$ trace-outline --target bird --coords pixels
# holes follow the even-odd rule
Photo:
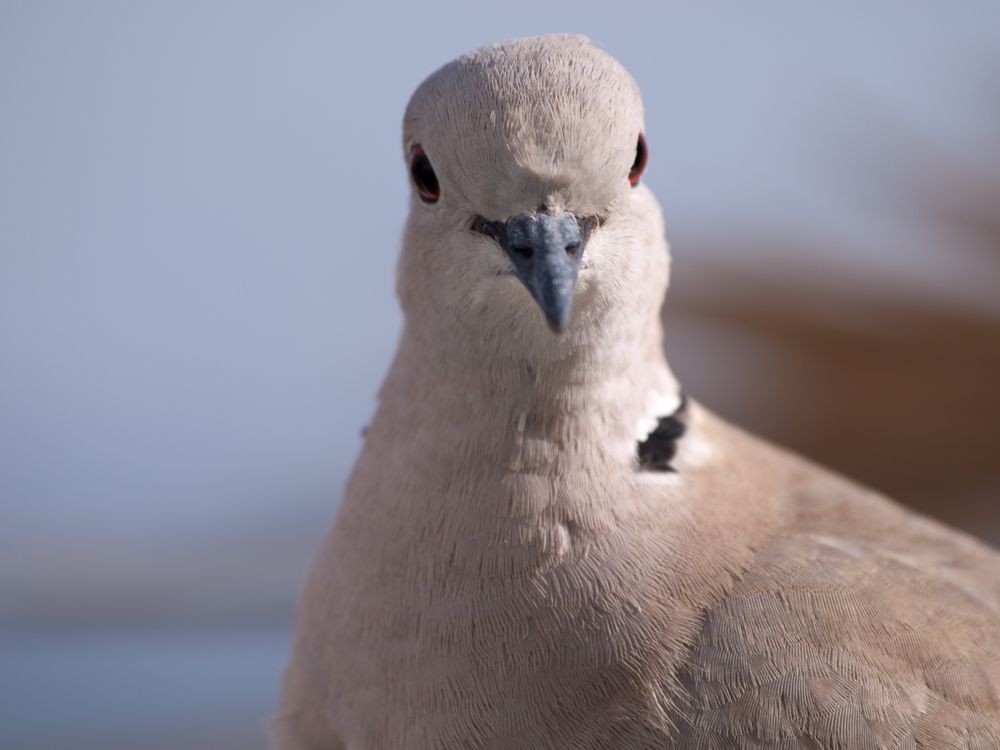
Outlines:
[[[687,393],[667,363],[659,314],[671,273],[662,209],[643,179],[649,157],[641,92],[622,64],[582,35],[548,35],[493,44],[467,53],[434,72],[415,90],[404,115],[402,152],[412,193],[397,272],[397,295],[405,317],[402,334],[355,466],[300,596],[290,656],[271,732],[278,750],[365,750],[372,748],[783,748],[1000,748],[1000,554],[979,540],[913,512],[889,498],[731,425]]]

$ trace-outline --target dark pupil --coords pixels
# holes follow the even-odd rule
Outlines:
[[[426,202],[432,202],[437,200],[440,194],[440,188],[436,175],[426,154],[418,153],[413,159],[411,166],[411,172],[421,198]]]
[[[629,178],[630,182],[634,187],[638,182],[640,177],[645,167],[647,159],[647,149],[644,136],[640,134],[637,142],[635,159],[629,173]]]

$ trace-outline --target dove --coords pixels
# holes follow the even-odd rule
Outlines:
[[[405,111],[402,146],[412,192],[396,280],[405,324],[361,452],[301,595],[273,738],[279,750],[360,750],[372,748],[1000,748],[1000,555],[984,544],[728,424],[684,392],[665,359],[660,310],[671,274],[661,208],[642,179],[649,155],[639,88],[620,63],[581,36],[543,36],[486,46],[448,63],[420,84]]]

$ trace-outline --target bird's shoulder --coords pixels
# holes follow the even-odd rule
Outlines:
[[[680,673],[681,696],[675,720],[682,747],[1000,747],[1000,555],[975,539],[911,512],[872,491],[776,449],[765,447],[761,456],[771,463],[768,471],[782,473],[783,496],[771,508],[779,518],[727,592],[704,611],[702,625]]]

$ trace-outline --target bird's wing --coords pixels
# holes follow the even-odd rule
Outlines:
[[[790,524],[760,551],[729,593],[709,611],[680,676],[683,692],[675,720],[680,748],[1000,748],[1000,556],[969,537],[912,514],[849,483],[823,476],[795,497]]]

